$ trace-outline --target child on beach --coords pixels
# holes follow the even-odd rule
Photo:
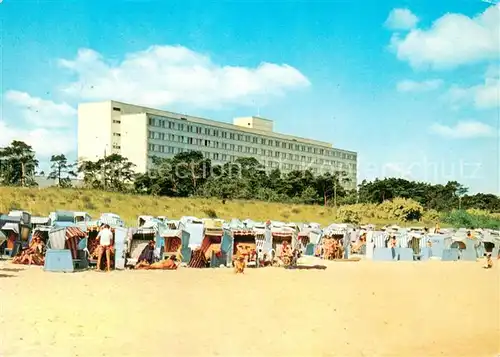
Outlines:
[[[486,256],[486,265],[484,267],[485,269],[489,269],[493,267],[493,262],[491,253],[487,253]]]

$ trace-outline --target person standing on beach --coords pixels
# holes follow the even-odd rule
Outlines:
[[[97,271],[100,271],[102,257],[105,251],[106,255],[107,271],[109,272],[111,269],[111,262],[110,258],[111,252],[111,243],[113,236],[112,232],[109,225],[105,224],[102,228],[97,237],[99,240],[99,249],[97,265]]]

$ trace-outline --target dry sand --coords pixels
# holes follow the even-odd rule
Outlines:
[[[7,356],[236,356],[449,356],[494,357],[500,352],[499,305],[500,261],[496,261],[493,270],[483,270],[480,263],[452,262],[400,263],[383,263],[365,262],[352,263],[330,262],[326,271],[289,271],[277,268],[247,270],[245,275],[234,275],[231,269],[202,270],[182,269],[175,271],[132,271],[105,273],[87,272],[70,274],[44,273],[39,267],[26,267],[19,271],[10,271],[19,267],[0,262],[0,274],[14,277],[0,277],[0,356]]]

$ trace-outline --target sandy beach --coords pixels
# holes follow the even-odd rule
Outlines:
[[[261,356],[451,356],[492,357],[500,353],[499,269],[497,260],[492,270],[481,269],[482,262],[375,263],[362,261],[357,263],[329,262],[326,271],[295,271],[273,268],[246,271],[244,275],[234,275],[232,269],[198,270],[183,268],[177,271],[118,271],[107,274],[90,271],[70,274],[44,272],[38,267],[21,267],[0,261],[0,356]]]

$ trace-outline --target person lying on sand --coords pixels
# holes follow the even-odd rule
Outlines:
[[[175,255],[171,255],[168,259],[150,264],[149,265],[145,262],[140,266],[135,268],[137,269],[152,270],[176,270],[178,267],[176,263],[176,259]]]

